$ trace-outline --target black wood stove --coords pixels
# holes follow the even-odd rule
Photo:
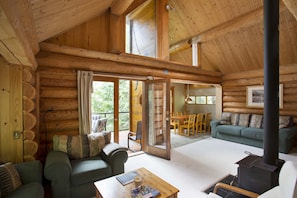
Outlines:
[[[264,162],[262,157],[255,155],[250,155],[245,158],[237,162],[238,166],[238,183],[239,187],[260,194],[278,185],[278,179],[280,170],[284,162],[283,160],[279,160],[278,165],[270,165]]]

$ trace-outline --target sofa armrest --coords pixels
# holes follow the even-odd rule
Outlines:
[[[216,137],[217,133],[216,127],[219,125],[220,125],[220,120],[213,120],[210,122],[211,128],[211,135],[212,137]]]
[[[53,197],[62,197],[69,198],[70,196],[70,178],[72,171],[72,167],[68,156],[66,153],[59,151],[50,151],[47,155],[44,168],[44,174],[46,179],[50,180],[51,184],[52,194]]]
[[[68,156],[66,153],[58,151],[50,151],[47,155],[44,170],[44,174],[47,179],[51,180],[55,180],[59,178],[61,179],[69,182],[69,178],[71,174],[72,170],[72,167]]]
[[[120,144],[114,143],[110,143],[105,146],[100,154],[100,155],[104,161],[106,161],[112,168],[112,174],[115,175],[119,174],[124,172],[124,164],[127,160],[128,159],[127,148],[119,145]]]
[[[15,164],[15,168],[16,168],[21,178],[23,184],[27,184],[29,183],[36,182],[42,184],[42,165],[40,161],[38,160],[33,160],[35,161],[31,161]]]

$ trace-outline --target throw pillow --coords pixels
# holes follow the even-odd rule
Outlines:
[[[283,128],[291,126],[292,122],[293,124],[292,117],[290,116],[279,116],[279,128]]]
[[[53,136],[53,150],[60,151],[67,153],[70,159],[79,159],[87,157],[89,157],[90,153],[89,148],[89,144],[87,135],[78,135],[74,136],[66,135],[57,135]]]
[[[234,113],[232,114],[231,115],[231,125],[238,125],[239,115],[240,114]]]
[[[231,113],[229,112],[223,112],[221,116],[220,124],[230,125],[231,123]]]
[[[111,132],[109,131],[110,132],[106,131],[105,131],[103,132],[99,132],[104,136],[105,140],[105,144],[109,144],[111,140]]]
[[[0,193],[1,191],[0,195],[4,197],[8,196],[11,192],[22,186],[22,183],[18,172],[15,168],[13,164],[10,162],[0,165],[0,188],[1,186]]]
[[[92,133],[94,134],[89,134],[87,135],[89,143],[90,158],[91,157],[99,155],[103,148],[106,144],[106,139],[104,134],[100,133]]]
[[[86,135],[78,135],[74,136],[62,135],[57,135],[53,136],[53,150],[60,151],[67,153],[70,159],[79,159],[89,157],[97,156],[101,152],[103,148],[106,144],[110,143],[110,136],[111,136],[110,132],[105,132],[101,133],[94,133]]]
[[[241,126],[248,127],[249,125],[250,114],[240,114],[239,117],[238,125]]]
[[[250,122],[249,127],[256,128],[261,128],[262,124],[262,120],[263,116],[262,115],[252,114]]]

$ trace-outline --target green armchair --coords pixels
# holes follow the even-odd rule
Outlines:
[[[21,182],[21,186],[16,189],[6,196],[6,198],[19,198],[17,197],[24,198],[43,198],[44,196],[44,189],[42,185],[42,164],[37,160],[33,161],[31,161],[15,164],[14,165],[14,166],[20,177]]]
[[[107,143],[104,147],[98,156],[91,157],[79,159],[70,159],[67,153],[59,151],[51,151],[47,154],[44,170],[44,175],[51,183],[52,194],[53,198],[70,198],[93,197],[97,194],[94,186],[94,182],[99,180],[113,176],[124,172],[124,164],[127,160],[128,156],[127,152],[127,148],[121,146],[115,143]]]

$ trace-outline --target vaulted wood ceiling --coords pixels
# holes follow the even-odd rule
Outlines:
[[[215,71],[219,71],[225,74],[230,73],[263,68],[263,0],[168,0],[168,3],[172,9],[169,10],[169,38],[170,44],[171,60],[189,65],[192,63],[190,42],[199,42],[201,53],[200,58],[201,68],[205,70]],[[29,65],[35,67],[37,66],[34,56],[39,50],[39,43],[64,32],[73,27],[100,15],[110,8],[112,13],[120,15],[135,5],[142,3],[145,0],[87,0],[83,1],[79,0],[53,0],[49,1],[41,0],[0,0],[0,53],[8,62],[16,64]],[[281,0],[280,5],[280,65],[284,65],[297,63],[297,5],[296,0]]]

